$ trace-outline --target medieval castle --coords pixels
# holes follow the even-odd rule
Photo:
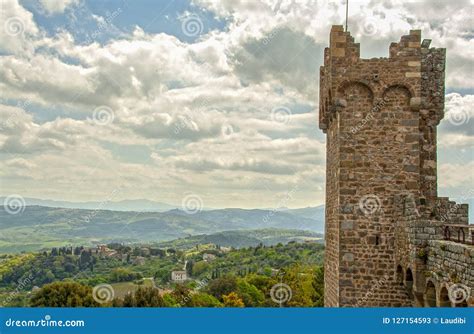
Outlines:
[[[324,53],[324,65],[320,70],[320,97],[319,126],[327,135],[326,216],[325,305],[331,307],[353,306],[474,306],[474,227],[468,224],[468,206],[437,196],[437,127],[444,115],[445,49],[429,48],[430,40],[421,40],[421,31],[414,30],[390,46],[388,58],[361,59],[359,45],[342,26],[333,26],[330,35],[330,44]]]

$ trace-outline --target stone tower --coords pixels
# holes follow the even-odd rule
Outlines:
[[[430,247],[429,240],[443,240],[442,225],[449,222],[467,224],[467,205],[457,207],[450,213],[452,217],[447,221],[440,218],[439,203],[453,203],[437,197],[437,183],[436,128],[444,114],[444,85],[445,49],[429,48],[430,40],[421,41],[421,31],[412,29],[409,35],[402,36],[400,42],[391,44],[388,58],[360,59],[359,44],[340,26],[333,26],[330,33],[330,46],[324,51],[324,65],[320,70],[320,95],[319,126],[327,136],[326,205],[325,306],[406,306],[424,303],[426,260],[419,264],[415,255]],[[415,233],[410,224],[423,228],[432,228],[426,233]],[[414,284],[412,280],[419,280],[420,284]]]

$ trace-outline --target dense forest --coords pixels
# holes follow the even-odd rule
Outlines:
[[[292,242],[271,246],[261,245],[238,249],[227,248],[212,244],[198,244],[188,249],[160,248],[111,244],[99,248],[71,247],[54,248],[44,252],[10,255],[1,255],[0,260],[0,303],[5,306],[121,306],[206,307],[309,306],[322,306],[323,282],[322,260],[324,247],[320,244],[312,242],[301,243]],[[97,286],[106,286],[110,289],[105,299],[93,298]],[[178,281],[172,279],[172,271],[186,272],[186,279]]]

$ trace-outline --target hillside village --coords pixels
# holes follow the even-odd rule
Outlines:
[[[268,246],[261,244],[257,246],[237,249],[213,244],[200,244],[184,249],[170,248],[147,245],[128,245],[120,243],[100,244],[94,247],[61,247],[34,253],[2,255],[0,259],[0,275],[2,283],[0,287],[0,302],[7,305],[28,305],[30,299],[44,292],[49,285],[73,282],[85,287],[106,286],[112,291],[113,298],[106,301],[121,304],[142,289],[154,289],[160,298],[184,289],[191,295],[205,293],[208,285],[221,284],[212,282],[244,280],[248,278],[273,281],[278,279],[278,275],[295,270],[300,273],[307,272],[310,281],[317,268],[321,269],[324,246],[318,242],[309,240],[304,242],[293,242]],[[11,291],[18,282],[22,283],[12,299]],[[218,295],[219,303],[223,303],[223,297]],[[322,275],[318,279],[322,287]],[[265,292],[270,301],[269,291]]]

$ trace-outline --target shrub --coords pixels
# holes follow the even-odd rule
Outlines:
[[[31,306],[36,307],[96,307],[101,306],[92,298],[92,288],[75,282],[53,282],[55,283],[48,284],[42,287],[39,291],[35,292],[30,302]]]
[[[230,307],[243,307],[245,306],[242,300],[235,292],[232,292],[227,295],[222,296],[223,300],[225,306]]]

